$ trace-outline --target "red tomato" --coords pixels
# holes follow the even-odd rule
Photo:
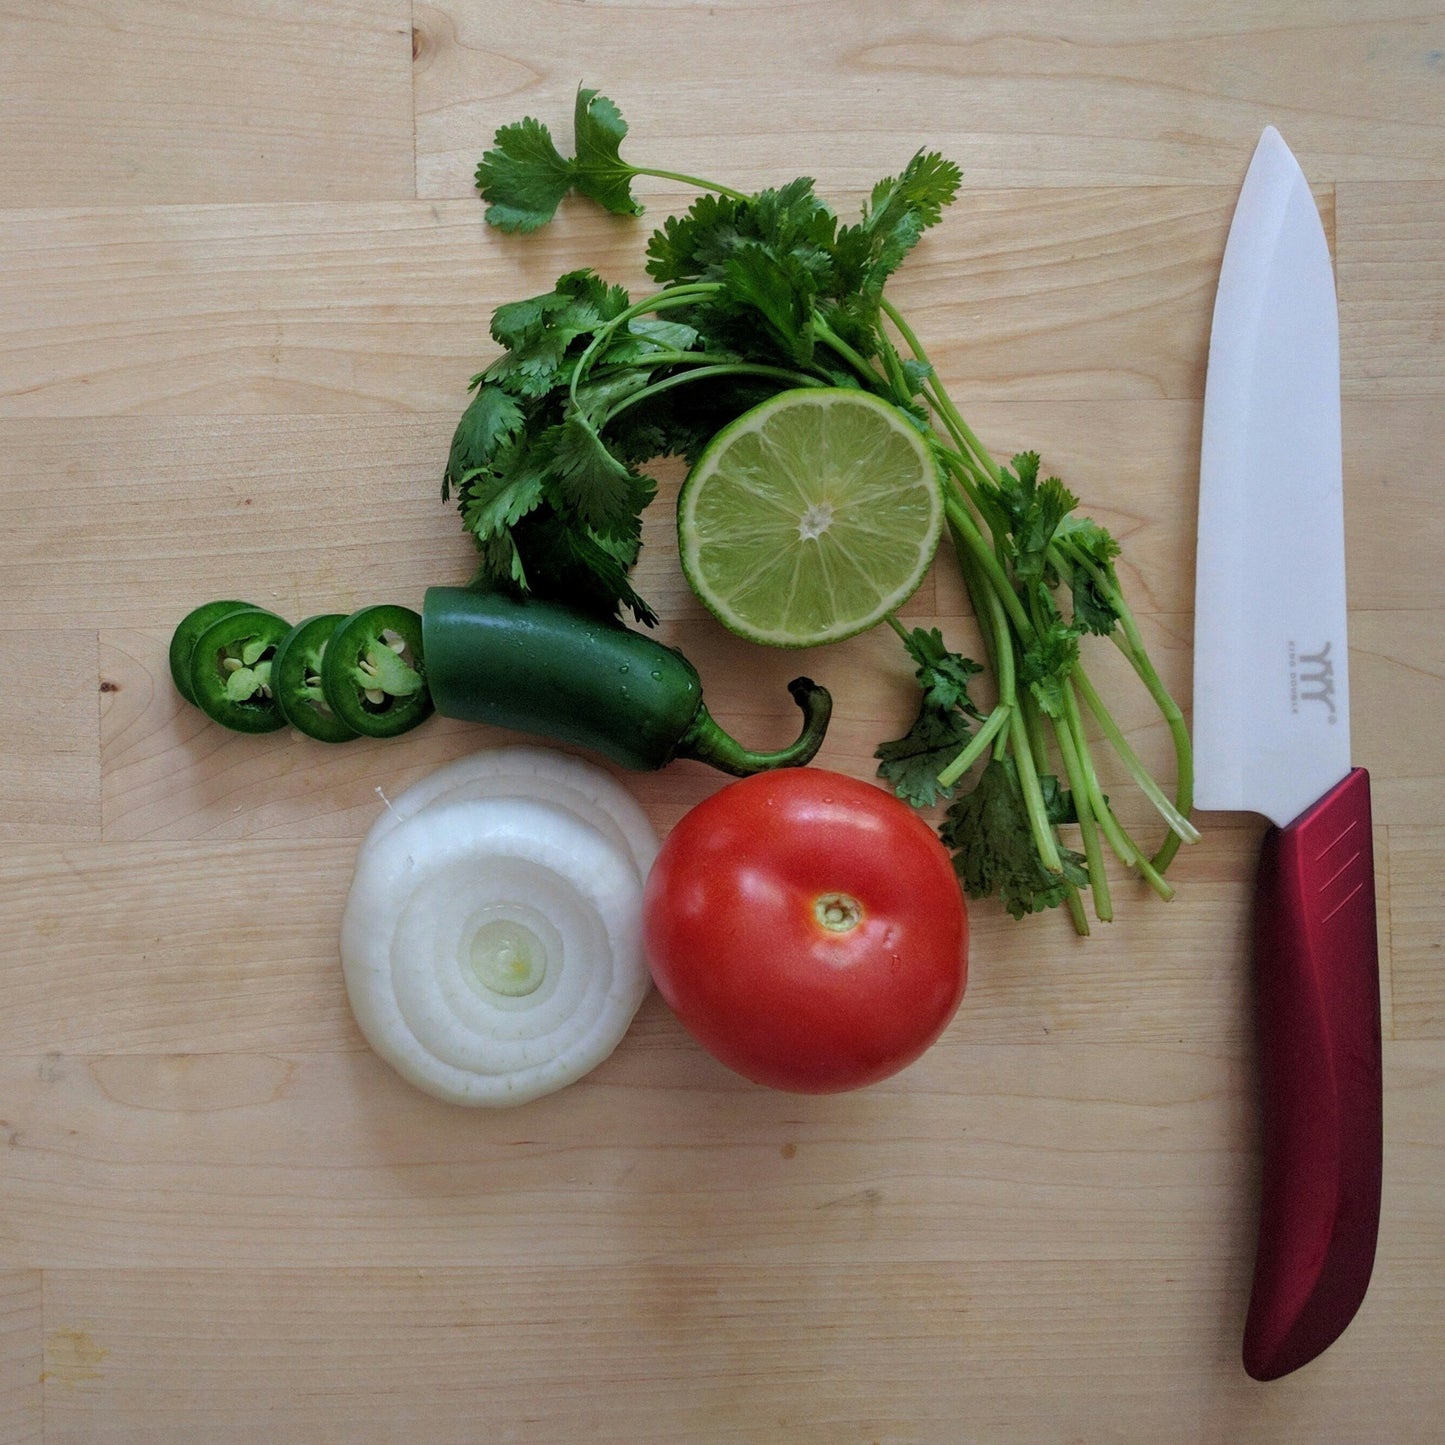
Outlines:
[[[754,1082],[795,1092],[824,1093],[857,1088],[890,1076],[915,1060],[941,1034],[961,1003],[966,981],[968,928],[964,899],[948,854],[930,827],[908,806],[878,786],[824,769],[798,768],[760,773],[724,787],[685,815],[668,835],[650,873],[644,897],[643,928],[647,960],[658,989],[687,1031],[716,1058]]]

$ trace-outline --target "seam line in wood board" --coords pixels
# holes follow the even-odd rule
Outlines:
[[[94,741],[94,789],[92,826],[94,839],[97,844],[104,840],[104,770],[102,752],[102,741],[104,730],[102,711],[104,704],[100,628],[92,630],[95,720]]]
[[[418,123],[418,105],[416,81],[417,67],[417,20],[415,0],[408,5],[408,30],[407,37],[409,48],[408,76],[411,101],[410,111],[411,127],[411,162],[412,166],[411,189],[414,200],[421,200],[419,192]]]

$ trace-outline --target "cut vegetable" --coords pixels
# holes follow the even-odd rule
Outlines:
[[[489,749],[456,759],[434,770],[394,798],[386,798],[386,808],[373,825],[362,845],[364,851],[422,809],[487,798],[534,799],[562,808],[628,855],[640,880],[645,880],[659,847],[658,835],[643,809],[624,785],[602,768],[564,752],[522,745]]]
[[[640,950],[641,881],[628,853],[557,804],[507,798],[477,798],[429,805],[367,842],[360,854],[341,925],[341,957],[351,1007],[363,1032],[376,1052],[415,1086],[452,1103],[497,1107],[522,1104],[577,1081],[608,1057],[620,1042],[651,984]]]
[[[221,599],[203,604],[190,611],[175,628],[168,649],[169,666],[174,685],[183,698],[193,704],[197,703],[190,675],[192,656],[196,643],[203,632],[215,622],[234,612],[244,610],[256,610],[254,604],[242,601]]]
[[[938,465],[917,426],[896,405],[855,389],[822,387],[787,390],[756,407],[725,428],[710,442],[683,485],[677,510],[681,564],[693,590],[723,625],[754,642],[786,647],[804,647],[840,640],[872,627],[912,596],[933,560],[943,527],[944,505]]]
[[[426,720],[433,712],[433,702],[425,681],[421,618],[415,611],[399,605],[382,604],[361,608],[340,623],[327,641],[321,667],[321,681],[325,700],[331,711],[361,736],[380,738],[398,737]]]
[[[271,668],[275,650],[290,628],[288,622],[263,608],[244,608],[226,613],[204,629],[191,649],[189,675],[193,701],[214,721],[236,732],[257,733],[271,732],[286,725],[271,687]]]
[[[347,619],[345,614],[326,613],[310,617],[293,627],[278,645],[272,663],[272,688],[277,704],[288,723],[306,736],[325,742],[335,743],[355,739],[360,734],[335,714],[326,699],[321,684],[321,666],[327,644],[335,629]]]

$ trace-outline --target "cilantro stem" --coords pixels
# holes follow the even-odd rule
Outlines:
[[[1134,751],[1105,705],[1084,668],[1080,666],[1073,676],[1087,706],[1098,722],[1110,744],[1123,762],[1138,786],[1181,842],[1193,843],[1199,840],[1199,832],[1165,794]]]
[[[1046,806],[1021,710],[1015,708],[1010,711],[1008,723],[1015,761],[1026,804],[1031,831],[1042,862],[1049,872],[1062,875],[1063,865],[1051,824],[1048,819]]]
[[[993,550],[985,542],[972,515],[957,495],[945,495],[945,510],[957,538],[961,537],[970,555],[990,584],[990,591],[996,592],[1015,628],[1025,640],[1032,641],[1035,636],[1034,626]]]
[[[925,393],[931,403],[944,419],[948,429],[976,459],[990,479],[996,483],[999,479],[1000,470],[980,440],[969,426],[937,377],[936,369],[916,334],[897,307],[886,297],[881,297],[879,303],[881,312],[888,318],[911,351],[915,359],[928,368],[934,379],[932,386],[926,389]]]
[[[814,335],[850,365],[865,380],[875,388],[881,386],[886,390],[889,384],[887,378],[880,374],[879,369],[871,363],[849,343],[837,335],[815,309],[812,318]]]
[[[937,780],[941,788],[951,788],[963,777],[984,754],[1004,729],[1008,726],[1013,709],[1011,704],[1000,702],[994,708],[969,743],[950,764],[939,773]]]
[[[1096,915],[1102,923],[1113,921],[1112,900],[1100,840],[1100,828],[1095,815],[1095,799],[1097,783],[1081,749],[1081,740],[1075,733],[1072,719],[1066,715],[1054,729],[1072,791],[1075,813],[1082,840]]]
[[[1030,697],[1015,705],[1014,639],[1024,646],[1038,636],[1041,619],[1031,616],[1005,569],[1007,522],[992,505],[985,488],[1001,485],[1001,470],[938,380],[923,346],[901,313],[885,297],[880,306],[914,356],[935,377],[922,391],[956,448],[937,448],[960,494],[947,494],[945,507],[977,615],[990,616],[994,626],[984,628],[1007,712],[1001,702],[963,753],[938,775],[941,787],[956,784],[996,738],[999,747],[1012,746],[1040,859],[1054,872],[1062,869],[1037,774],[1046,766],[1042,716]],[[1088,705],[1133,777],[1170,825],[1171,833],[1152,859],[1146,858],[1116,818],[1103,795],[1084,731],[1077,697],[1065,677],[1066,715],[1053,728],[1074,800],[1097,915],[1104,922],[1113,918],[1112,904],[1100,838],[1165,899],[1174,894],[1161,875],[1180,843],[1199,836],[1185,818],[1192,795],[1192,765],[1184,719],[1150,662],[1129,609],[1108,576],[1089,559],[1071,551],[1065,560],[1054,546],[1049,554],[1065,573],[1074,565],[1083,565],[1120,620],[1115,637],[1172,729],[1179,770],[1179,805],[1172,805],[1130,747],[1077,662],[1071,668]],[[1077,930],[1088,933],[1078,889],[1071,886],[1066,897]],[[964,499],[988,527],[994,543],[990,548]]]
[[[620,327],[626,326],[637,317],[691,305],[716,294],[720,287],[715,283],[695,283],[675,286],[632,303],[596,328],[576,364],[568,386],[568,401],[576,407],[578,387],[597,353]]]
[[[895,348],[885,341],[880,348],[880,355],[888,382],[898,396],[907,396],[912,393],[900,358]]]
[[[897,307],[885,296],[881,296],[879,300],[880,309],[893,325],[916,359],[923,364],[931,368],[932,364],[915,332]]]
[[[1082,772],[1096,816],[1110,845],[1125,865],[1135,869],[1163,900],[1168,901],[1175,896],[1174,890],[1165,880],[1119,821],[1102,791],[1086,738],[1077,696],[1072,681],[1066,684],[1065,695],[1068,723],[1078,742]]]
[[[1082,784],[1087,794],[1092,810],[1113,850],[1127,866],[1134,867],[1142,861],[1139,851],[1123,830],[1103,794],[1086,736],[1076,693],[1071,683],[1064,685],[1065,715],[1065,728],[1073,738],[1078,758],[1078,778],[1074,786]]]
[[[927,391],[928,398],[944,418],[949,428],[961,441],[991,481],[997,484],[1001,476],[1001,470],[976,435],[968,425],[942,385],[936,381]]]
[[[736,190],[725,185],[683,173],[651,167],[629,165],[628,170],[635,176],[644,176],[678,183],[697,190],[716,193],[737,201],[746,201],[751,199],[746,193]]]
[[[652,366],[722,364],[743,361],[737,353],[729,351],[698,351],[659,347],[646,353],[645,365]],[[618,364],[616,371],[624,373],[635,368],[636,362]],[[599,368],[599,373],[612,370],[611,366],[605,365]]]
[[[1146,856],[1128,832],[1115,818],[1114,825],[1132,853],[1132,859],[1129,864],[1155,892],[1163,901],[1170,901],[1176,896],[1174,889]]]
[[[1043,714],[1031,692],[1024,695],[1025,724],[1036,767],[1041,773],[1048,770],[1048,753],[1046,733]]]
[[[700,380],[714,380],[723,376],[749,375],[779,381],[794,386],[827,386],[823,379],[804,373],[758,363],[723,362],[718,364],[694,366],[675,372],[624,397],[608,412],[605,421],[610,421],[632,406],[685,384]]]
[[[1089,936],[1090,930],[1077,887],[1069,884],[1066,895],[1066,903],[1077,934],[1081,936]]]
[[[982,594],[981,616],[987,619],[987,632],[991,637],[991,655],[997,677],[1000,700],[1012,706],[1017,702],[1017,665],[1012,635],[1004,597],[990,582],[986,574],[979,578],[978,557],[991,557],[985,548],[967,553],[971,573],[976,579],[971,590]]]
[[[1173,814],[1165,813],[1172,830],[1152,859],[1154,866],[1162,871],[1172,861],[1182,841],[1197,841],[1198,833],[1186,822],[1193,800],[1193,770],[1192,747],[1183,714],[1153,666],[1132,612],[1119,590],[1103,570],[1088,557],[1078,557],[1079,561],[1118,616],[1118,631],[1112,635],[1116,644],[1124,654],[1152,697],[1169,727],[1176,757],[1176,796]],[[1186,825],[1182,833],[1174,824],[1175,817]]]
[[[993,534],[997,536],[1000,524],[995,509],[992,509],[980,486],[983,475],[976,462],[955,447],[944,446],[940,440],[935,447],[936,453],[944,463],[952,479],[983,518]]]

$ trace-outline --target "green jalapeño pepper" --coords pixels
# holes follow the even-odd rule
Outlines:
[[[412,729],[432,714],[433,702],[427,685],[421,617],[410,609],[395,605],[376,605],[354,612],[337,626],[326,643],[320,674],[325,700],[332,712],[357,733],[369,737],[393,737]]]
[[[553,603],[452,587],[433,587],[424,594],[422,623],[428,687],[441,715],[544,736],[595,750],[631,770],[655,770],[678,758],[692,758],[739,776],[772,768],[806,765],[821,745],[832,710],[828,691],[803,677],[788,686],[803,715],[803,730],[792,744],[778,752],[748,751],[719,727],[703,704],[700,677],[682,653],[616,623],[599,622]]]
[[[327,644],[336,629],[347,617],[343,614],[322,614],[305,619],[291,629],[277,647],[271,668],[272,689],[278,706],[287,721],[300,732],[319,741],[335,743],[352,739],[360,735],[334,712],[326,700],[321,683],[321,664]]]
[[[169,666],[176,690],[189,702],[195,705],[196,701],[190,678],[191,658],[198,638],[210,625],[232,612],[254,608],[254,604],[237,600],[218,600],[200,605],[187,614],[176,627],[169,644]]]
[[[289,629],[287,621],[261,608],[244,608],[226,613],[200,633],[191,652],[189,678],[195,703],[214,721],[239,732],[258,733],[273,731],[284,726],[286,720],[277,706],[271,684],[271,666],[276,648]]]

